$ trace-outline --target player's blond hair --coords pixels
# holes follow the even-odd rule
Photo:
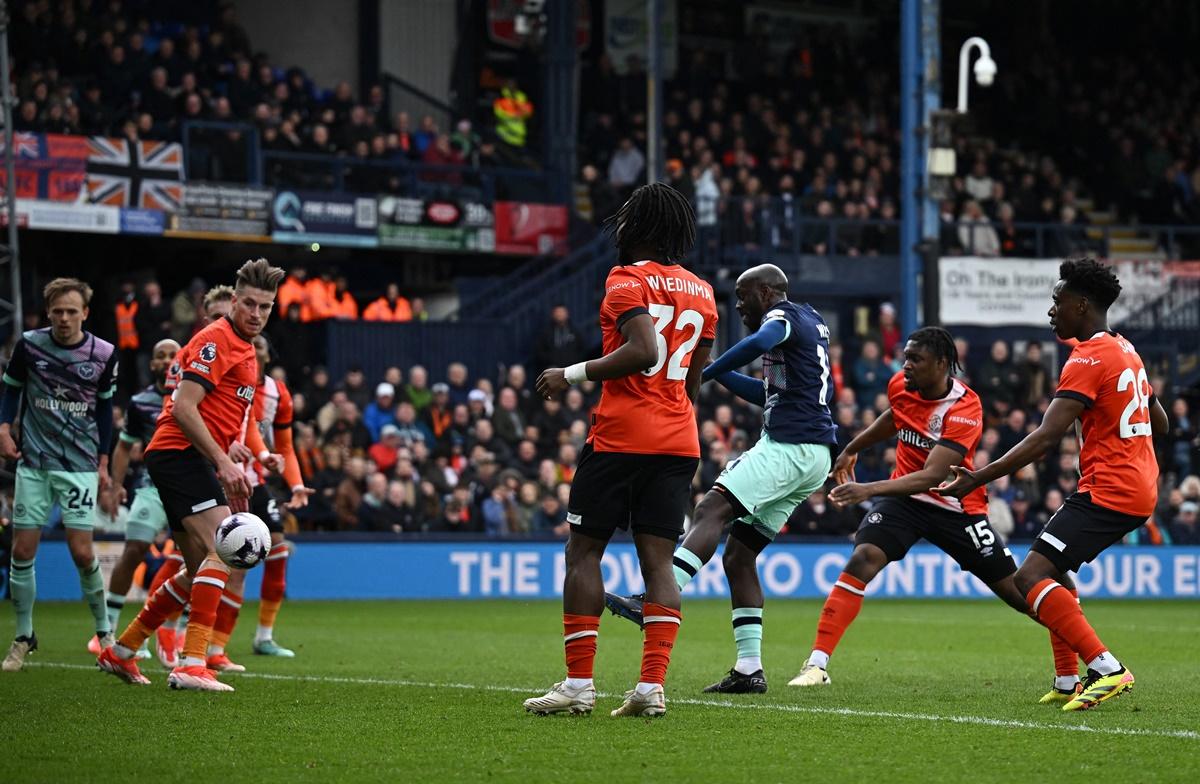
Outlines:
[[[234,290],[231,286],[225,285],[219,285],[212,288],[206,293],[203,303],[205,309],[208,310],[217,302],[224,301],[232,301],[235,294]]]
[[[44,286],[43,293],[44,301],[47,308],[59,297],[70,292],[78,292],[82,298],[84,307],[88,306],[93,294],[92,288],[85,282],[77,278],[61,277],[52,280]]]
[[[235,285],[235,289],[239,291],[247,287],[251,287],[270,292],[275,292],[285,276],[285,271],[279,267],[272,266],[265,257],[253,260],[248,260],[238,271]]]

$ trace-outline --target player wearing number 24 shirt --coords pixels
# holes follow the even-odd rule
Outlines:
[[[563,588],[564,638],[568,677],[544,695],[524,701],[525,710],[536,713],[590,713],[594,706],[593,665],[604,591],[600,562],[608,541],[615,529],[632,529],[647,590],[641,677],[613,716],[658,716],[666,712],[663,682],[681,620],[679,592],[671,573],[671,555],[690,503],[690,484],[698,465],[699,447],[694,403],[719,318],[711,285],[677,264],[695,245],[695,217],[689,202],[671,187],[658,183],[638,188],[608,224],[615,230],[619,265],[608,273],[600,313],[604,357],[565,368],[548,368],[537,378],[537,392],[547,399],[582,381],[603,381],[602,393],[571,489],[567,518],[571,528],[566,550],[566,574]]]
[[[1135,677],[1101,642],[1072,595],[1073,586],[1068,575],[1143,524],[1155,507],[1159,472],[1151,438],[1169,427],[1165,411],[1152,393],[1142,360],[1131,343],[1108,327],[1108,310],[1122,289],[1110,267],[1090,259],[1063,261],[1047,315],[1058,339],[1077,341],[1061,374],[1056,392],[1040,426],[1001,458],[976,472],[956,467],[954,480],[937,488],[940,493],[960,498],[1000,476],[1011,474],[1044,454],[1072,428],[1078,426],[1081,442],[1079,487],[1047,523],[1014,577],[1018,589],[1025,593],[1032,613],[1087,663],[1087,676],[1080,689],[1065,701],[1064,710],[1089,709],[1132,688]]]

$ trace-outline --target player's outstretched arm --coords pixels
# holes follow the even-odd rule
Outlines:
[[[959,466],[953,467],[954,479],[935,488],[938,493],[960,499],[977,488],[1003,476],[1011,474],[1045,454],[1049,449],[1058,444],[1084,410],[1084,402],[1072,397],[1056,397],[1051,402],[1039,427],[1001,457],[980,470],[972,472]]]
[[[889,407],[866,429],[853,439],[836,459],[831,473],[834,481],[841,485],[853,482],[853,470],[860,452],[894,437],[897,431],[892,411]]]
[[[741,340],[703,370],[703,381],[709,381],[729,371],[745,366],[782,342],[788,337],[789,325],[782,319],[771,319],[760,326],[759,330]]]
[[[216,467],[218,478],[226,491],[236,498],[249,497],[251,488],[242,471],[219,446],[213,438],[199,413],[198,406],[207,393],[202,385],[185,377],[179,383],[175,395],[172,415],[185,435],[196,449]]]
[[[536,383],[537,392],[545,399],[562,393],[572,384],[586,380],[603,381],[620,378],[645,371],[653,367],[658,361],[658,347],[651,316],[644,313],[627,320],[621,327],[621,333],[626,341],[614,351],[598,359],[582,362],[567,368],[548,368],[541,373]]]
[[[114,488],[119,503],[123,503],[126,497],[124,483],[130,462],[133,445],[138,440],[122,432],[113,451],[111,463],[111,474]]]
[[[717,376],[713,379],[727,388],[740,398],[754,405],[765,407],[766,391],[763,381],[747,375],[731,370]]]
[[[10,384],[6,380],[3,384],[3,396],[0,400],[0,458],[8,460],[18,460],[21,456],[11,432],[11,427],[17,417],[21,392],[21,387]]]
[[[923,468],[918,471],[893,479],[862,484],[852,482],[839,485],[830,492],[829,499],[836,505],[842,507],[852,506],[877,496],[908,496],[926,492],[945,479],[951,468],[961,462],[963,455],[955,449],[938,444],[932,449]]]

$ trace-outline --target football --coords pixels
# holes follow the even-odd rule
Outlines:
[[[229,515],[219,526],[215,536],[215,550],[219,558],[228,566],[239,569],[251,569],[266,557],[270,547],[270,533],[265,523],[256,515],[242,512]]]

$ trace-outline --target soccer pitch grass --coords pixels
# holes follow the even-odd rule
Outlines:
[[[223,677],[238,690],[230,695],[169,691],[157,662],[143,663],[151,687],[132,687],[97,671],[85,651],[88,614],[82,603],[38,605],[35,616],[41,647],[21,674],[0,674],[0,700],[7,726],[0,781],[42,782],[144,780],[205,782],[342,781],[846,781],[1095,782],[1200,781],[1200,610],[1194,602],[1085,602],[1099,633],[1139,678],[1135,690],[1092,711],[1072,714],[1036,703],[1052,680],[1047,632],[996,602],[868,600],[831,663],[832,686],[806,691],[785,686],[807,656],[820,602],[770,601],[765,613],[764,658],[771,691],[765,695],[724,696],[699,693],[728,669],[734,658],[727,602],[688,601],[667,682],[668,714],[659,720],[611,718],[608,713],[637,680],[641,644],[637,627],[606,614],[601,626],[596,674],[600,697],[592,717],[536,717],[521,710],[522,699],[542,693],[563,675],[560,604],[549,602],[292,602],[280,614],[278,637],[299,654],[292,661],[251,656],[249,645],[258,606],[248,602],[229,652],[252,673]],[[4,606],[0,631],[6,641],[12,634],[10,607]]]

